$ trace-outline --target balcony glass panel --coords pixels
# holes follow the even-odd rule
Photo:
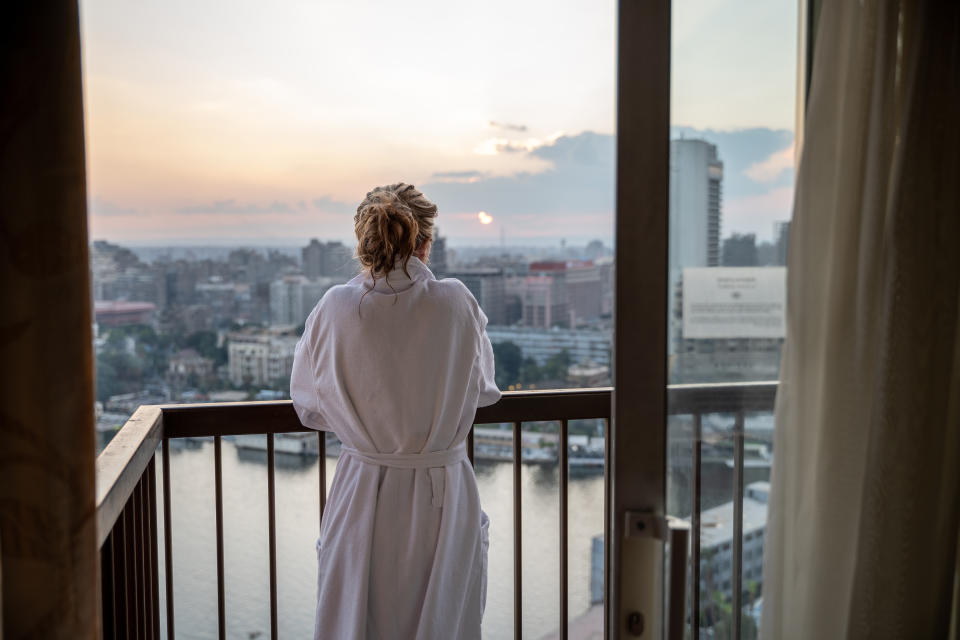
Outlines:
[[[81,5],[92,273],[95,304],[98,423],[101,450],[140,405],[286,399],[292,350],[307,315],[324,291],[356,274],[352,217],[357,204],[370,187],[402,180],[413,182],[441,207],[431,265],[438,277],[457,277],[467,285],[489,318],[488,330],[496,352],[498,382],[505,391],[608,386],[610,382],[615,124],[615,2],[495,2],[476,7],[429,0],[397,6],[368,3],[168,3],[140,6],[106,0],[84,0]],[[265,435],[222,437],[226,635],[269,632]],[[174,439],[171,445],[173,580],[179,633],[214,634],[217,623],[213,442],[207,439]],[[330,440],[327,459],[303,450],[297,434],[275,435],[278,632],[285,637],[306,637],[314,619],[318,467],[325,464],[327,484],[333,480],[337,442]],[[524,629],[533,636],[553,632],[559,624],[557,463],[540,460],[522,466],[522,495],[534,509],[524,527],[531,552],[525,566],[544,577],[525,584]],[[488,637],[504,637],[513,631],[511,497],[499,484],[512,478],[511,464],[480,459],[477,479],[493,522],[490,598],[485,619]],[[597,611],[594,538],[602,532],[602,464],[570,478],[570,621]],[[582,468],[605,433],[596,420],[571,426]]]
[[[699,568],[691,567],[692,584],[699,580],[700,588],[688,592],[690,637],[756,637],[755,622],[762,608],[762,554],[753,551],[765,528],[767,484],[773,454],[773,388],[761,392],[736,385],[777,380],[785,326],[786,251],[792,205],[797,54],[797,2],[705,2],[681,0],[673,3],[671,97],[668,373],[673,385],[728,385],[720,387],[701,386],[698,391],[671,389],[668,428],[668,510],[672,515],[698,523]]]

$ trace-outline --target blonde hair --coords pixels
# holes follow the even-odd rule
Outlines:
[[[358,207],[354,218],[357,241],[356,256],[363,267],[368,270],[375,284],[379,275],[386,276],[399,262],[408,278],[407,264],[414,252],[425,243],[433,239],[434,220],[437,215],[437,207],[412,185],[403,183],[375,187],[370,191]]]

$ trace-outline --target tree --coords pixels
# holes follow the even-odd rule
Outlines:
[[[539,381],[542,377],[542,374],[540,368],[532,357],[528,357],[523,360],[520,370],[520,374],[519,378],[521,383],[528,384]]]
[[[217,346],[218,338],[217,334],[212,331],[199,331],[189,335],[185,342],[186,346],[193,349],[202,356],[210,359],[214,362],[214,366],[219,366],[226,363],[228,355],[225,347],[221,346]]]
[[[514,343],[510,341],[496,343],[492,345],[496,368],[495,376],[496,382],[499,388],[504,389],[521,381],[521,369],[523,362],[522,350]]]
[[[96,358],[96,379],[97,383],[96,396],[98,400],[105,401],[110,396],[137,391],[142,387],[143,373],[139,360],[124,350],[111,350],[107,349]]]
[[[563,349],[560,353],[550,356],[546,361],[541,369],[541,379],[554,380],[565,380],[567,376],[567,372],[572,362],[571,356],[567,350]]]

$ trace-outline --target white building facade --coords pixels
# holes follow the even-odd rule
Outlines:
[[[669,330],[668,351],[676,353],[680,319],[675,296],[681,285],[683,269],[691,267],[717,267],[720,263],[721,202],[722,196],[723,164],[719,159],[716,146],[703,140],[689,139],[671,140],[670,156],[669,224],[671,231],[669,239],[669,270],[671,302],[668,324]]]
[[[302,324],[326,290],[338,282],[336,278],[319,278],[311,280],[301,275],[291,275],[275,281],[270,284],[270,320],[273,325],[298,325]]]
[[[228,369],[230,382],[237,386],[260,386],[288,380],[291,373],[295,347],[299,338],[294,336],[262,334],[230,333],[228,337]]]
[[[488,325],[487,332],[492,343],[512,342],[520,348],[524,358],[531,357],[540,365],[552,356],[557,355],[565,350],[570,354],[572,362],[576,364],[590,363],[609,368],[611,360],[612,337],[610,331],[585,329],[581,330],[563,329],[543,329],[531,327],[513,326],[508,327]]]

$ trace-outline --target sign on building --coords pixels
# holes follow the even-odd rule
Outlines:
[[[786,267],[714,267],[710,268],[687,268],[683,270],[682,300],[683,318],[683,339],[785,338],[785,305]]]

